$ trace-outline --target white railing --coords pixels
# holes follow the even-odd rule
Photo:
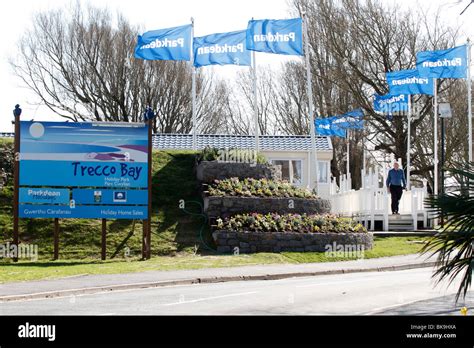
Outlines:
[[[332,212],[340,215],[354,217],[363,222],[368,226],[368,221],[371,221],[371,228],[373,231],[376,218],[381,218],[383,223],[383,229],[388,231],[389,216],[391,204],[391,197],[386,186],[386,170],[376,170],[373,168],[367,173],[362,172],[362,188],[359,190],[351,190],[351,177],[344,175],[340,176],[340,184],[338,188],[335,178],[332,179],[329,189],[329,199],[331,200]],[[404,191],[400,203],[400,214],[412,214],[413,224],[413,228],[416,229],[419,216],[421,213],[423,217],[423,226],[426,227],[428,218],[427,211],[424,202],[427,197],[427,187],[425,180],[422,188],[413,188],[408,191]],[[379,181],[382,176],[382,182]]]

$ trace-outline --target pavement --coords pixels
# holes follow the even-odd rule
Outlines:
[[[58,279],[8,283],[0,284],[0,302],[15,301],[80,295],[123,290],[155,288],[159,287],[244,281],[273,280],[301,277],[319,276],[368,272],[382,272],[406,270],[418,268],[433,268],[436,263],[434,259],[416,254],[409,255],[338,262],[295,264],[279,264],[190,270],[168,271],[154,271],[120,274],[94,275],[81,275]]]
[[[257,280],[185,285],[101,292],[97,293],[15,301],[0,303],[0,315],[103,315],[107,316],[126,315],[323,315],[461,315],[460,308],[464,306],[470,308],[467,315],[471,316],[474,305],[474,292],[470,291],[465,299],[455,304],[454,295],[459,284],[458,280],[449,286],[446,282],[435,286],[430,267],[389,272],[355,273],[289,278],[274,280]]]

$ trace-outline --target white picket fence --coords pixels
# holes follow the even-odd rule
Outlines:
[[[340,175],[340,187],[337,186],[335,178],[331,179],[329,199],[331,200],[332,212],[339,215],[352,217],[362,222],[367,226],[370,220],[371,230],[374,230],[375,220],[382,220],[385,232],[389,229],[389,216],[391,209],[391,197],[386,186],[386,180],[387,170],[380,168],[375,169],[371,168],[366,174],[361,170],[362,180],[362,187],[359,191],[351,189],[351,176]],[[411,190],[404,191],[400,203],[400,214],[408,214],[412,216],[413,222],[413,228],[417,230],[417,225],[418,221],[423,221],[423,226],[427,228],[428,220],[428,212],[423,201],[428,197],[426,180],[421,188],[411,188]]]

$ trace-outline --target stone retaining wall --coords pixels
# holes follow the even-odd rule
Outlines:
[[[226,217],[237,214],[244,213],[260,213],[264,214],[273,212],[281,214],[295,213],[302,214],[321,214],[330,213],[331,208],[330,201],[325,199],[289,198],[262,198],[258,197],[206,196],[204,199],[204,211],[211,217]]]
[[[345,253],[351,252],[358,253],[371,249],[373,246],[373,235],[369,233],[356,233],[352,232],[344,233],[306,233],[284,232],[240,232],[221,230],[213,232],[213,237],[217,247],[217,251],[221,253],[233,253],[237,252],[242,253],[269,252],[281,252],[285,251],[302,252],[323,252],[328,251],[328,246],[331,246],[333,252],[341,252],[340,248],[344,247]]]
[[[221,180],[234,177],[241,179],[250,178],[261,179],[265,178],[273,180],[282,180],[281,167],[268,164],[257,164],[253,165],[249,163],[217,162],[219,161],[203,161],[196,166],[196,174],[199,181],[206,183],[211,183],[215,180]]]

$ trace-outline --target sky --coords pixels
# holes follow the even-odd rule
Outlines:
[[[146,30],[150,30],[171,27],[189,23],[192,16],[195,21],[195,36],[246,29],[248,19],[276,19],[291,18],[289,11],[290,7],[287,0],[132,0],[96,0],[89,2],[99,7],[106,7],[113,12],[119,11],[134,25],[140,25]],[[38,101],[37,97],[23,86],[21,80],[12,73],[8,60],[14,57],[19,39],[29,27],[32,16],[38,11],[60,8],[71,4],[70,0],[17,0],[0,2],[0,80],[0,131],[13,131],[12,121],[13,117],[12,110],[17,102],[23,108],[22,119],[29,120],[62,120],[46,107],[35,105]],[[441,20],[451,25],[459,25],[461,29],[460,39],[464,41],[469,35],[474,41],[474,4],[462,16],[458,15],[470,0],[382,0],[407,9],[420,7],[429,11],[442,5]],[[258,53],[256,60],[258,65],[263,64],[278,67],[291,57]],[[226,78],[233,75],[237,70],[242,68],[226,66],[212,68],[214,72]],[[87,4],[87,0],[77,0],[81,3]]]

